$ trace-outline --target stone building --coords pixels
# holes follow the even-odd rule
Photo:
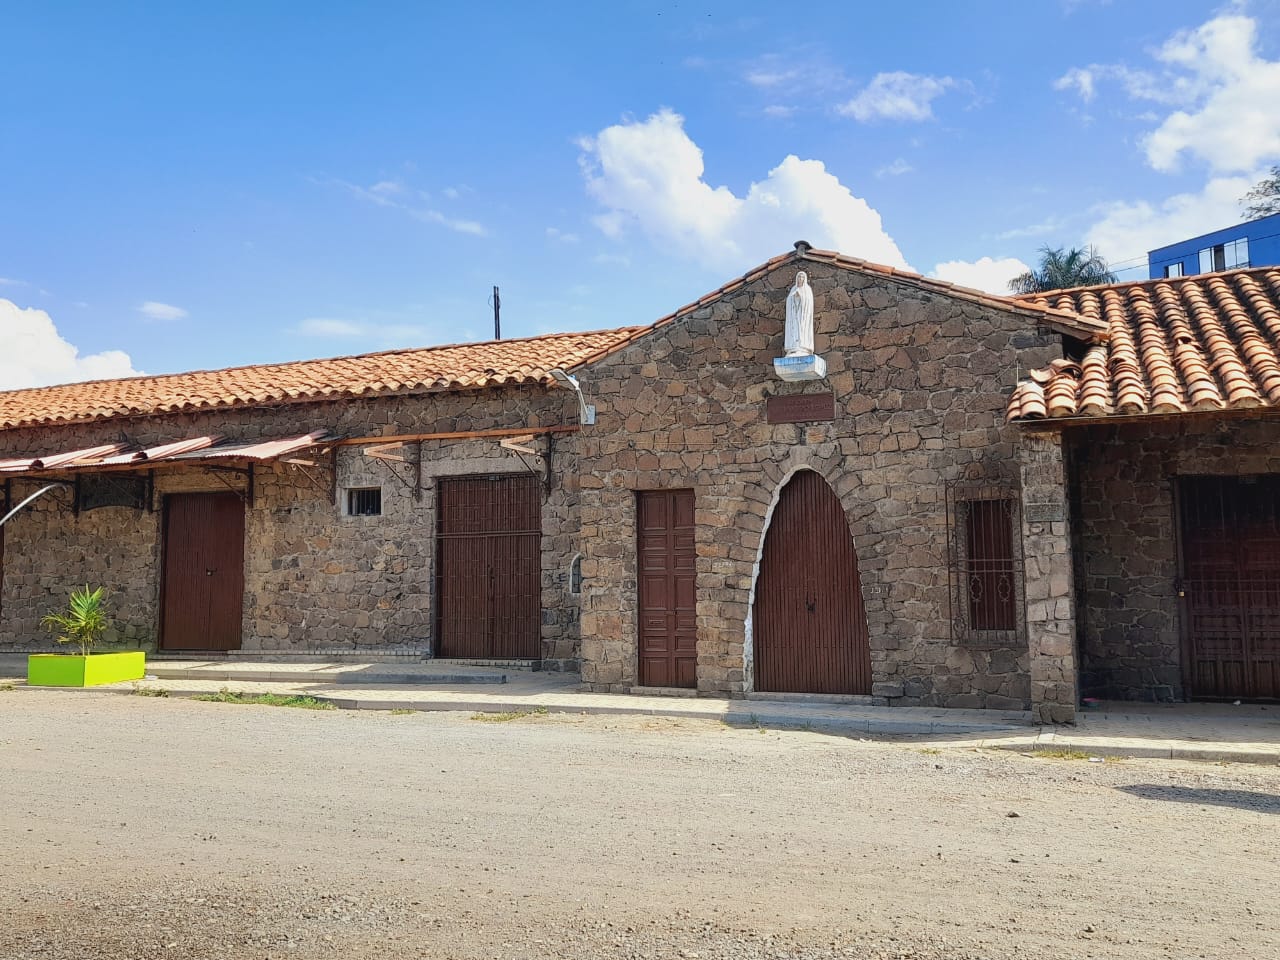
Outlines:
[[[1058,292],[1037,297],[1037,302],[1099,321],[1107,328],[1087,343],[1069,343],[1065,358],[1033,373],[1012,395],[1008,414],[1028,431],[1063,438],[1072,511],[1080,685],[1085,696],[1148,700],[1217,699],[1280,700],[1280,342],[1280,270],[1274,266]]]
[[[0,529],[0,646],[29,650],[45,642],[37,621],[79,583],[107,585],[124,640],[164,651],[266,656],[435,656],[578,670],[589,689],[688,688],[720,697],[782,692],[865,698],[869,702],[1026,710],[1042,721],[1070,721],[1080,692],[1129,697],[1276,695],[1266,685],[1234,686],[1242,668],[1186,640],[1185,592],[1227,563],[1220,540],[1266,545],[1260,525],[1276,473],[1268,412],[1280,398],[1280,275],[1251,271],[1023,298],[993,296],[801,245],[651,326],[0,393],[0,472],[9,509],[56,482]],[[781,364],[788,293],[800,269],[810,278],[815,356]],[[1212,504],[1233,504],[1232,528],[1192,523],[1193,539],[1172,535]],[[1249,618],[1266,619],[1271,586],[1253,587]],[[1239,560],[1266,582],[1265,562]]]

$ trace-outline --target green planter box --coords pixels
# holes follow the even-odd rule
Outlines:
[[[145,651],[128,651],[123,652],[83,655],[43,654],[33,654],[28,656],[28,685],[37,686],[85,687],[144,678],[145,670]]]

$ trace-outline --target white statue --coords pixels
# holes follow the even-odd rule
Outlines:
[[[796,275],[794,284],[788,294],[786,301],[786,316],[784,345],[786,357],[809,356],[814,355],[814,327],[812,290],[808,283],[806,272],[800,271]]]

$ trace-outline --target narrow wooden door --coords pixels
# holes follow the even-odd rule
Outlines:
[[[1182,478],[1179,490],[1182,575],[1184,602],[1184,680],[1191,697],[1205,699],[1280,699],[1280,475]]]
[[[812,471],[800,471],[785,485],[767,530],[757,585],[753,616],[755,687],[759,691],[841,694],[870,694],[871,678],[868,632],[855,551],[842,505],[824,479]]]
[[[164,558],[162,614],[160,645],[162,650],[228,651],[240,648],[242,636],[244,573],[244,506],[241,497],[233,493],[172,494],[165,498]]]
[[[637,504],[639,622],[638,682],[643,686],[666,687],[696,687],[696,566],[694,496],[692,489],[640,491]]]
[[[539,659],[541,655],[541,501],[537,479],[529,474],[448,478],[439,483],[437,506],[437,656],[449,658],[486,659]]]

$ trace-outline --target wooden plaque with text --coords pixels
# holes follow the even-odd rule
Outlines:
[[[766,421],[771,424],[825,421],[835,420],[835,409],[834,394],[830,392],[818,394],[799,394],[769,397],[766,401]]]

